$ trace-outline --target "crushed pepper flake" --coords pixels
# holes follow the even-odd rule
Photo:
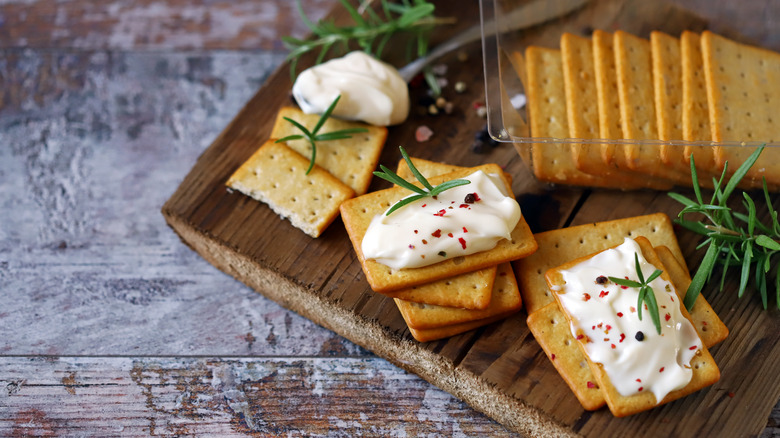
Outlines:
[[[466,242],[464,238],[460,237],[458,240],[461,245],[462,249],[466,249]]]
[[[440,238],[441,236],[441,231],[442,230],[438,229],[431,234],[433,237]]]

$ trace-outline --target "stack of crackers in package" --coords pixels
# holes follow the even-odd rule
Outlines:
[[[551,362],[586,410],[595,410],[607,405],[615,416],[627,416],[676,399],[713,384],[721,375],[708,349],[726,338],[728,330],[704,298],[699,296],[689,313],[683,304],[683,298],[691,280],[670,221],[665,214],[650,215],[577,226],[534,234],[540,248],[535,254],[513,263],[528,314],[527,325]],[[656,333],[648,306],[637,301],[638,289],[618,285],[609,276],[638,280],[635,265],[641,261],[646,278],[657,268],[663,273],[651,284],[653,296],[657,301],[661,326]],[[655,342],[673,342],[682,339],[676,348],[659,349]],[[631,248],[624,260],[616,256],[622,248]]]
[[[307,170],[312,152],[310,144],[304,139],[281,142],[275,141],[297,133],[293,124],[287,121],[286,117],[299,123],[311,131],[319,121],[320,116],[316,114],[305,114],[297,108],[285,107],[279,112],[270,137],[227,181],[227,186],[268,205],[275,212],[312,237],[318,237],[339,216],[339,206],[343,201],[366,193],[387,137],[387,127],[374,126],[359,122],[328,118],[322,127],[324,132],[363,128],[367,132],[353,135],[349,138],[318,143],[315,165],[307,175]]]
[[[392,204],[410,193],[407,189],[396,187],[366,194],[343,203],[341,209],[342,218],[369,284],[373,291],[393,298],[414,338],[420,342],[424,342],[445,338],[468,331],[507,317],[519,311],[522,306],[522,300],[510,262],[529,255],[536,251],[537,245],[525,220],[521,217],[511,234],[511,239],[503,239],[492,249],[464,256],[450,258],[424,267],[393,269],[375,260],[365,258],[362,248],[362,241],[373,218],[384,213]],[[507,192],[512,196],[510,179],[497,164],[488,164],[472,168],[467,168],[437,163],[420,159],[412,159],[413,166],[434,185],[469,175],[479,170],[500,176]],[[399,164],[397,175],[411,183],[415,178],[403,159]],[[420,244],[443,236],[419,236]]]
[[[562,35],[559,49],[529,46],[524,56],[514,53],[527,96],[531,137],[547,140],[531,145],[533,172],[540,181],[585,186],[629,189],[646,188],[666,190],[674,185],[691,185],[690,156],[694,157],[700,185],[712,187],[712,177],[719,177],[727,163],[732,173],[755,149],[740,146],[740,142],[771,142],[780,140],[780,124],[775,123],[773,109],[780,101],[780,54],[733,41],[708,31],[701,34],[685,31],[678,38],[658,31],[651,32],[649,41],[621,30],[611,33],[596,29],[590,39],[567,33]],[[772,189],[780,185],[780,150],[768,147],[743,180],[744,187],[761,187],[764,176]],[[559,139],[578,139],[565,143]]]

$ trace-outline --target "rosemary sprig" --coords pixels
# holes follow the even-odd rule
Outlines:
[[[368,6],[373,0],[362,0],[358,9],[347,0],[339,0],[354,22],[354,25],[339,27],[334,22],[321,20],[315,25],[304,12],[300,0],[296,0],[298,11],[304,23],[314,35],[314,39],[302,40],[288,36],[282,37],[283,44],[291,51],[287,58],[291,65],[291,77],[295,77],[298,59],[304,54],[312,51],[319,50],[315,63],[320,64],[332,48],[339,47],[343,54],[349,50],[350,43],[355,43],[365,52],[381,58],[384,49],[392,36],[399,33],[410,34],[406,50],[407,58],[411,60],[413,56],[422,57],[428,53],[428,35],[434,26],[454,22],[451,18],[434,17],[435,6],[425,0],[404,0],[398,3],[393,3],[388,0],[381,0],[381,13]],[[425,68],[425,78],[434,91],[440,89],[430,69]],[[365,17],[360,13],[361,9],[366,11]]]
[[[717,264],[723,265],[719,290],[723,290],[728,269],[733,266],[741,267],[738,296],[742,297],[747,287],[751,274],[765,310],[768,306],[768,286],[771,275],[774,275],[777,305],[780,309],[780,277],[776,263],[772,262],[773,258],[780,250],[780,222],[778,222],[778,212],[774,210],[765,177],[763,183],[764,200],[769,211],[770,221],[768,225],[757,219],[756,203],[746,192],[742,193],[742,204],[748,214],[734,211],[728,206],[729,199],[739,183],[761,154],[765,146],[763,145],[756,149],[726,183],[728,162],[718,180],[713,179],[714,191],[709,203],[704,201],[698,182],[693,155],[690,160],[695,200],[674,192],[668,195],[685,206],[678,215],[676,222],[685,228],[706,237],[698,248],[707,247],[704,257],[693,278],[684,300],[685,307],[690,310],[705,284],[710,279]],[[708,223],[688,220],[684,217],[691,213],[702,214]]]
[[[635,267],[639,282],[610,276],[609,280],[621,286],[639,288],[639,292],[637,305],[637,309],[639,320],[642,320],[642,312],[643,304],[646,304],[649,312],[658,334],[661,334],[661,326],[658,306],[654,291],[649,284],[663,273],[658,268],[645,280],[638,258],[638,254],[635,252]]]
[[[304,134],[298,134],[290,135],[280,139],[276,140],[276,143],[302,139],[306,139],[310,143],[312,151],[309,165],[306,171],[307,176],[314,166],[316,158],[316,142],[351,138],[351,134],[367,132],[366,128],[354,128],[339,130],[321,134],[318,133],[336,106],[341,96],[339,94],[321,116],[312,131],[310,131],[300,123],[288,117],[282,117],[287,121],[292,124]]]
[[[380,165],[381,172],[377,171],[373,172],[374,175],[385,180],[416,193],[416,194],[402,199],[395,204],[386,212],[386,216],[400,208],[417,200],[427,197],[434,197],[449,189],[463,185],[470,184],[470,181],[465,179],[457,179],[444,182],[434,187],[427,180],[418,170],[413,164],[409,156],[403,147],[399,146],[400,151],[411,172],[415,177],[423,186],[423,188],[417,186],[405,180],[384,165]]]

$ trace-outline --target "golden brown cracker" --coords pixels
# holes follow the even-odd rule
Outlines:
[[[534,174],[539,181],[572,185],[620,188],[625,188],[625,186],[611,179],[588,174],[577,169],[571,151],[571,145],[562,143],[556,140],[569,137],[565,92],[564,88],[562,58],[559,50],[531,46],[526,49],[525,58],[527,84],[525,89],[527,96],[531,135],[541,140],[532,145],[532,157]]]
[[[497,267],[493,266],[487,268],[418,286],[414,286],[408,289],[385,293],[385,295],[411,303],[427,305],[466,309],[486,309],[490,304]]]
[[[677,399],[715,383],[720,378],[720,372],[705,344],[700,351],[690,362],[693,374],[691,381],[684,388],[670,392],[661,400],[656,400],[654,394],[648,391],[626,396],[621,395],[613,385],[601,364],[592,362],[585,352],[583,344],[587,338],[577,341],[600,387],[611,412],[618,417],[631,415]],[[640,247],[643,255],[650,264],[663,271],[660,277],[667,281],[671,281],[666,269],[656,254],[648,240],[640,236],[634,239]],[[589,255],[571,261],[547,271],[547,281],[550,288],[559,287],[565,284],[560,273],[562,269],[567,269],[593,256]],[[690,316],[684,306],[680,306],[680,310],[684,317],[690,320]],[[570,322],[570,316],[563,312],[562,312]],[[680,305],[680,299],[676,302]]]
[[[528,315],[527,324],[533,335],[560,375],[586,410],[596,410],[605,405],[605,400],[586,361],[584,356],[573,337],[567,320],[555,302],[551,302]]]
[[[646,143],[645,140],[658,140],[658,134],[653,85],[651,48],[649,41],[635,36],[623,31],[617,31],[614,35],[614,50],[623,137],[628,140],[640,140],[624,145],[625,165],[632,170],[686,185],[690,183],[690,177],[680,172],[661,163],[659,144]]]
[[[680,261],[683,257],[671,221],[663,212],[649,215],[620,219],[559,229],[535,234],[539,247],[536,253],[513,263],[525,307],[530,313],[552,302],[553,298],[543,277],[547,269],[564,263],[572,259],[597,252],[622,243],[625,237],[645,236],[655,245],[663,245],[669,248]]]
[[[374,126],[359,122],[343,120],[331,117],[326,120],[319,133],[326,133],[342,129],[361,128],[367,129],[367,133],[357,133],[346,139],[317,142],[317,149],[316,164],[322,167],[351,188],[359,195],[366,193],[371,180],[372,174],[376,167],[387,136],[387,127]],[[270,138],[282,138],[290,135],[301,134],[291,123],[282,118],[287,117],[300,123],[309,130],[313,129],[321,116],[316,114],[305,114],[297,108],[285,107],[279,110]],[[306,139],[285,142],[288,146],[302,155],[309,158],[311,154],[311,146]]]
[[[373,290],[384,293],[404,289],[481,269],[527,256],[535,251],[537,246],[529,227],[522,217],[511,234],[511,240],[503,239],[493,249],[462,257],[457,257],[424,267],[394,270],[373,260],[366,260],[362,254],[361,243],[364,235],[374,215],[381,214],[395,202],[408,194],[408,190],[398,187],[388,189],[369,193],[346,202],[341,205],[342,218],[366,277]],[[495,164],[488,164],[431,178],[429,183],[436,185],[442,182],[466,176],[478,170],[501,175],[507,191],[512,194],[511,187],[506,180],[500,167]]]
[[[489,306],[481,310],[462,309],[409,302],[396,298],[395,302],[408,326],[420,330],[437,328],[489,318],[499,315],[508,315],[517,311],[521,308],[522,302],[514,275],[510,263],[503,263],[498,266]]]
[[[275,143],[270,139],[244,163],[227,181],[227,186],[269,205],[272,210],[312,237],[318,237],[339,214],[339,205],[344,201],[354,196],[354,191],[328,172],[316,165],[308,175],[305,173],[310,161],[282,143]]]
[[[703,343],[709,348],[721,342],[728,336],[729,330],[718,316],[704,297],[700,295],[695,302],[693,307],[690,312],[691,319]],[[684,300],[685,294],[691,282],[691,278],[684,264],[677,260],[673,253],[666,246],[658,246],[654,248],[659,258],[665,267],[679,295],[681,300]]]
[[[427,342],[446,338],[460,334],[492,323],[506,318],[509,315],[497,315],[486,319],[430,329],[415,329],[409,328],[410,332],[415,339],[420,342]]]
[[[710,141],[712,137],[709,122],[709,115],[708,100],[701,48],[700,36],[696,33],[689,31],[684,31],[680,38],[680,46],[683,99],[682,108],[682,131],[684,140],[693,142]],[[689,164],[691,154],[693,154],[697,169],[714,171],[716,168],[714,160],[714,149],[710,146],[698,146],[686,145],[684,151],[685,161]]]
[[[690,174],[690,169],[684,157],[684,147],[679,141],[683,140],[682,125],[682,72],[680,48],[680,42],[677,38],[659,31],[652,31],[650,37],[653,85],[658,133],[658,139],[667,142],[677,141],[678,143],[664,143],[659,145],[661,161],[666,165],[670,166],[686,174]]]
[[[613,34],[600,30],[595,30],[592,37],[592,49],[594,61],[594,72],[596,81],[597,103],[599,114],[599,131],[601,139],[615,140],[623,138],[614,48],[614,38]],[[626,160],[624,145],[604,141],[599,147],[601,161],[596,158],[577,163],[580,169],[591,174],[597,174],[605,168],[612,172],[616,172],[632,174]],[[668,190],[674,185],[670,180],[643,175],[639,175],[644,187],[660,190]]]
[[[708,96],[712,140],[718,142],[769,142],[780,141],[780,126],[776,121],[775,109],[780,101],[780,54],[768,50],[735,42],[706,30],[701,37],[701,43],[705,77]],[[745,177],[750,180],[758,181],[764,176],[770,184],[780,184],[780,148],[767,148]],[[716,167],[722,168],[727,160],[732,173],[753,151],[754,147],[735,147],[718,146],[715,150]]]
[[[605,401],[590,369],[586,364],[584,355],[576,344],[568,324],[557,303],[552,302],[529,314],[527,321],[529,328],[561,376],[586,410],[594,410],[604,405]],[[691,312],[690,316],[704,345],[710,348],[725,339],[728,334],[728,330],[706,300],[700,296]],[[679,262],[673,252],[663,245],[654,248],[669,275],[681,301],[690,281],[690,277],[684,264]]]
[[[594,139],[599,137],[599,110],[592,105],[597,99],[597,94],[592,45],[589,39],[581,37],[565,32],[561,38],[561,51],[563,63],[564,79],[569,136],[573,138],[586,139]],[[609,179],[627,189],[647,187],[648,179],[629,172],[624,172],[612,166],[606,166],[602,158],[601,145],[597,143],[582,142],[571,144],[574,163],[577,169],[590,174]]]

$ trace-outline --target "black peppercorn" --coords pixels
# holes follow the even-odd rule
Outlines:
[[[596,282],[598,284],[603,285],[607,283],[608,282],[608,278],[607,277],[602,275],[602,276],[597,277]]]
[[[635,336],[635,339],[640,342],[644,340],[644,335],[642,331],[638,331]]]
[[[470,193],[466,195],[464,199],[464,203],[470,204],[474,204],[472,203],[476,202],[476,197],[474,193]]]

